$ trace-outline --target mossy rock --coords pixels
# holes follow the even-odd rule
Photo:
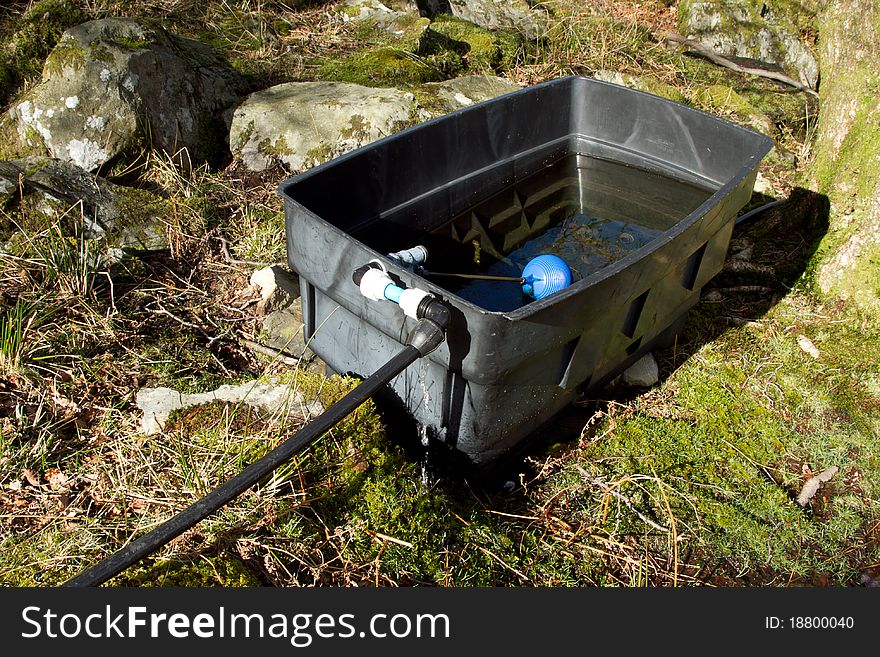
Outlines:
[[[383,45],[392,45],[411,52],[418,51],[430,21],[428,18],[420,17],[417,12],[391,11],[375,9],[370,11],[371,2],[354,2],[342,6],[341,11],[345,20],[350,20],[356,23],[355,34],[361,41]]]
[[[453,52],[461,57],[464,67],[469,73],[479,73],[502,72],[512,67],[523,48],[523,42],[521,36],[509,30],[499,30],[491,31],[465,20],[445,15],[438,15],[431,24],[423,50],[426,54],[436,54],[444,50]]]
[[[148,21],[111,18],[87,21],[66,31],[47,58],[41,81],[7,111],[17,130],[6,147],[19,157],[37,153],[67,160],[89,171],[97,171],[109,162],[137,160],[145,147],[173,154],[186,153],[180,160],[217,165],[229,158],[222,114],[239,99],[243,82],[226,63],[222,54],[202,44],[174,35]]]
[[[0,241],[8,240],[7,248],[20,255],[26,255],[32,247],[31,241],[36,235],[59,230],[64,237],[77,237],[91,240],[100,239],[102,251],[115,254],[114,259],[125,253],[167,249],[165,218],[174,215],[169,201],[148,191],[115,185],[102,178],[96,177],[69,163],[44,157],[33,157],[1,164],[0,179],[6,189],[14,185],[12,193],[6,193],[5,204],[17,204],[17,224],[5,218],[0,219]]]
[[[293,82],[279,85],[251,94],[233,114],[229,141],[233,154],[247,169],[261,171],[280,163],[291,171],[314,165],[408,126],[418,118],[413,96],[397,89],[343,82]]]
[[[434,65],[430,60],[394,47],[383,46],[365,50],[342,59],[325,62],[319,69],[318,77],[327,80],[347,82],[376,87],[409,86],[426,82],[444,79],[443,70]]]
[[[772,1],[752,0],[737,3],[730,0],[683,0],[678,7],[679,29],[684,35],[723,55],[747,58],[770,63],[785,68],[793,77],[810,86],[816,86],[820,69],[817,60],[810,48],[801,38],[800,31],[788,15],[794,4],[801,4],[801,8],[793,13],[802,23],[811,12],[803,4],[781,0]]]
[[[422,111],[436,117],[476,103],[488,100],[521,89],[519,85],[499,77],[486,75],[466,75],[442,82],[428,83],[415,87],[412,91]]]

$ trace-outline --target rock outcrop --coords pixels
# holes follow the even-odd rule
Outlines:
[[[679,4],[679,30],[688,38],[698,42],[724,56],[746,58],[779,66],[802,83],[815,88],[818,79],[819,69],[817,59],[807,45],[800,37],[798,29],[784,11],[774,9],[773,3],[753,0],[742,1],[722,0],[685,0]]]
[[[455,16],[489,29],[509,29],[521,32],[527,39],[533,39],[542,34],[546,31],[547,13],[537,7],[533,7],[525,0],[449,0],[448,4],[450,13]]]
[[[188,161],[218,163],[227,151],[222,117],[242,91],[241,80],[216,51],[207,46],[130,19],[112,18],[87,22],[66,31],[46,61],[41,82],[15,103],[4,119],[3,136],[14,143],[4,146],[5,155],[42,154],[71,162],[90,172],[121,155],[149,147],[174,154],[185,148]]]
[[[233,153],[249,170],[262,171],[279,162],[290,171],[296,171],[325,161],[389,134],[414,122],[416,109],[414,95],[394,89],[371,88],[349,83],[327,82],[304,82],[278,85],[251,95],[234,111],[229,142]]]
[[[94,252],[102,251],[112,260],[120,258],[125,252],[163,249],[167,247],[165,218],[171,212],[166,200],[146,191],[118,186],[92,174],[69,162],[41,157],[30,157],[23,160],[0,162],[0,203],[20,203],[25,206],[28,225],[17,227],[23,229],[25,233],[16,233],[16,227],[0,225],[0,244],[40,232],[53,224],[64,224],[63,232],[80,234],[88,240],[100,240],[103,245]]]
[[[253,171],[263,171],[279,163],[291,173],[316,165],[425,119],[435,117],[519,89],[518,85],[497,77],[477,75],[458,78],[439,83],[430,83],[414,88],[412,93],[390,88],[374,88],[348,83],[324,82],[286,83],[252,94],[235,111],[231,126],[230,143],[234,157],[246,168]]]

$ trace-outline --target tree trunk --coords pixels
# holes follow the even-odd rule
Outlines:
[[[826,0],[820,12],[821,70],[819,123],[811,175],[811,188],[828,196],[831,203],[830,227],[820,246],[820,265],[817,279],[822,291],[853,301],[871,314],[880,317],[880,7],[875,0]]]

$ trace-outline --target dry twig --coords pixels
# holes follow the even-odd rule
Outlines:
[[[736,72],[771,79],[793,87],[818,99],[818,93],[808,86],[801,83],[785,74],[756,67],[744,66],[736,63],[729,59],[718,54],[695,41],[686,38],[674,31],[666,31],[665,38],[670,41],[681,44],[691,49],[717,65],[728,68]]]

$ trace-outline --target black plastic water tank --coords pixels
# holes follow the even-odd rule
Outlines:
[[[403,286],[426,289],[447,302],[455,316],[445,344],[396,378],[392,387],[411,415],[437,438],[482,465],[517,445],[576,397],[615,376],[677,327],[700,296],[701,288],[722,266],[737,213],[750,197],[759,163],[773,145],[769,138],[686,106],[645,93],[594,80],[569,77],[530,87],[441,117],[365,146],[284,182],[278,190],[285,202],[288,265],[300,274],[305,334],[311,348],[334,370],[367,376],[400,349],[413,324],[393,303],[368,301],[351,281],[352,270],[377,258]],[[538,302],[510,296],[510,286],[474,296],[444,280],[418,275],[387,258],[385,254],[426,243],[430,267],[439,271],[465,267],[478,270],[505,263],[515,250],[583,215],[617,227],[614,238],[641,236],[631,249],[610,255],[586,240],[574,284]]]

